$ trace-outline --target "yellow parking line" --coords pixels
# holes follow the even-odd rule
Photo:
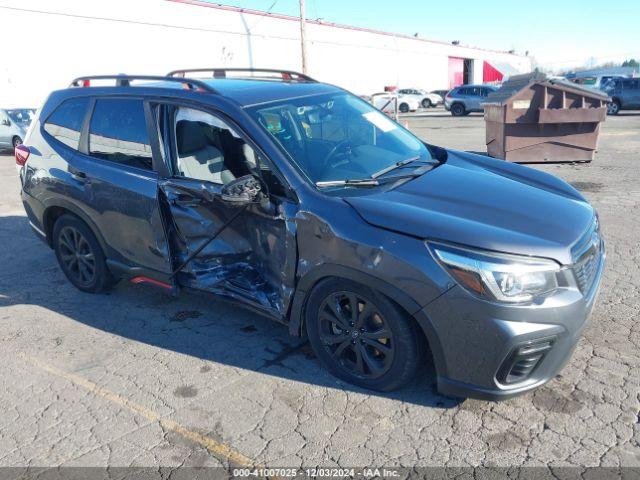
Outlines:
[[[66,372],[28,355],[21,351],[18,356],[38,368],[49,373],[69,381],[88,390],[94,394],[110,401],[146,418],[152,422],[158,422],[163,428],[174,432],[185,438],[202,446],[218,458],[222,457],[239,466],[250,467],[257,466],[256,462],[240,453],[233,450],[228,446],[202,434],[188,429],[173,420],[161,418],[159,414],[143,406],[114,393],[99,385],[73,373]]]

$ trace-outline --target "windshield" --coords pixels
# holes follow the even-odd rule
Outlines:
[[[297,99],[291,99],[265,106],[254,108],[248,111],[313,183],[342,180],[366,179],[385,168],[408,160],[431,161],[432,157],[425,145],[418,139],[371,105],[352,95],[345,93],[338,93]]]
[[[24,125],[29,125],[33,116],[34,110],[30,109],[12,109],[6,111],[11,120],[16,123]]]

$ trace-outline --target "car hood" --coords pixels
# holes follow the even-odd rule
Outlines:
[[[564,264],[573,263],[571,249],[594,221],[595,211],[578,191],[558,178],[540,171],[483,156],[462,152],[448,151],[447,161],[425,174],[390,190],[344,198],[368,224],[422,238],[455,243],[495,251],[550,258]]]

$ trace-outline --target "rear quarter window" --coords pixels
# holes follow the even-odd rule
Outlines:
[[[149,137],[144,114],[143,101],[139,99],[97,99],[89,127],[89,152],[91,156],[117,163],[148,170],[152,170],[152,157]]]
[[[89,103],[89,98],[84,97],[80,98],[75,98],[66,100],[53,111],[44,124],[44,130],[50,135],[62,143],[74,149],[78,150],[79,141],[83,123]]]

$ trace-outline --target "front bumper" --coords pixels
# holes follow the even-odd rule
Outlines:
[[[480,300],[458,286],[453,287],[421,310],[416,316],[429,340],[438,376],[437,381],[439,392],[446,395],[494,400],[506,399],[531,391],[555,377],[569,360],[586,325],[596,300],[604,267],[605,257],[604,252],[600,259],[596,276],[588,291],[584,294],[576,289],[563,289],[535,305],[504,305]],[[507,382],[504,374],[505,368],[512,364],[515,352],[521,352],[523,346],[540,344],[550,340],[551,345],[522,380]]]

